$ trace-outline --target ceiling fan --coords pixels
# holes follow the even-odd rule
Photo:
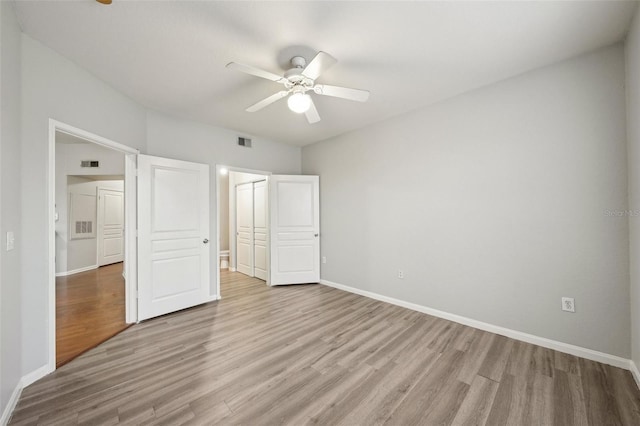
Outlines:
[[[369,97],[369,91],[321,84],[316,84],[315,80],[325,71],[335,64],[338,60],[326,53],[321,51],[307,64],[305,58],[297,55],[290,60],[292,67],[281,76],[252,66],[231,62],[225,67],[269,80],[283,84],[284,89],[266,98],[247,108],[246,112],[255,112],[275,102],[288,96],[287,102],[289,109],[297,113],[304,113],[309,123],[313,124],[321,120],[311,96],[306,92],[310,91],[316,94],[341,98],[354,101],[365,102]]]

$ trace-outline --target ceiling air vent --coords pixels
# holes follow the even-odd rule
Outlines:
[[[251,148],[252,144],[252,140],[248,138],[240,137],[238,137],[238,145],[246,147]]]
[[[99,161],[91,160],[82,160],[81,163],[81,167],[86,168],[86,167],[91,168],[98,168],[99,166]]]

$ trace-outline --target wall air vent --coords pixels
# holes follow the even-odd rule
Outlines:
[[[248,138],[240,137],[238,137],[238,145],[241,146],[251,148],[252,144],[252,140]]]
[[[78,234],[92,234],[93,232],[93,222],[91,221],[76,221],[75,224],[75,233]]]
[[[99,161],[93,160],[82,160],[81,163],[81,167],[86,168],[98,168],[99,166]]]

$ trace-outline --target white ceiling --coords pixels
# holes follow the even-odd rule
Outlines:
[[[18,1],[15,9],[24,32],[47,45],[143,105],[167,113],[282,142],[304,145],[337,135],[545,65],[623,40],[636,6],[635,2],[595,1],[522,2],[518,1],[488,2],[236,2],[137,1],[115,0],[107,7],[90,0],[76,1]],[[317,82],[371,90],[371,98],[366,104],[314,95],[322,121],[310,126],[303,115],[291,113],[283,100],[255,113],[245,113],[244,108],[281,89],[279,84],[225,69],[226,64],[231,61],[249,64],[281,74],[291,56],[302,54],[309,60],[320,49],[338,58],[338,63],[319,78]]]

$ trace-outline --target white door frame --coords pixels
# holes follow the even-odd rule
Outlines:
[[[137,216],[136,209],[136,183],[135,178],[138,150],[92,133],[53,119],[49,119],[49,156],[48,179],[48,308],[49,327],[48,334],[48,356],[47,373],[54,371],[56,367],[56,302],[55,279],[55,141],[55,135],[57,131],[65,133],[104,147],[118,151],[125,154],[125,269],[123,273],[125,277],[125,301],[126,323],[132,323],[137,322],[137,307],[136,303],[137,279],[137,254],[135,225]]]
[[[221,169],[226,169],[230,172],[235,172],[255,174],[266,176],[267,182],[273,173],[268,171],[264,171],[244,168],[229,166],[221,164],[216,164],[215,168],[216,206],[216,236],[217,234],[215,254],[216,272],[216,290],[218,299],[222,298],[220,286],[220,180],[219,178]],[[267,256],[269,256],[269,249],[267,252]],[[269,284],[269,278],[266,283]]]

